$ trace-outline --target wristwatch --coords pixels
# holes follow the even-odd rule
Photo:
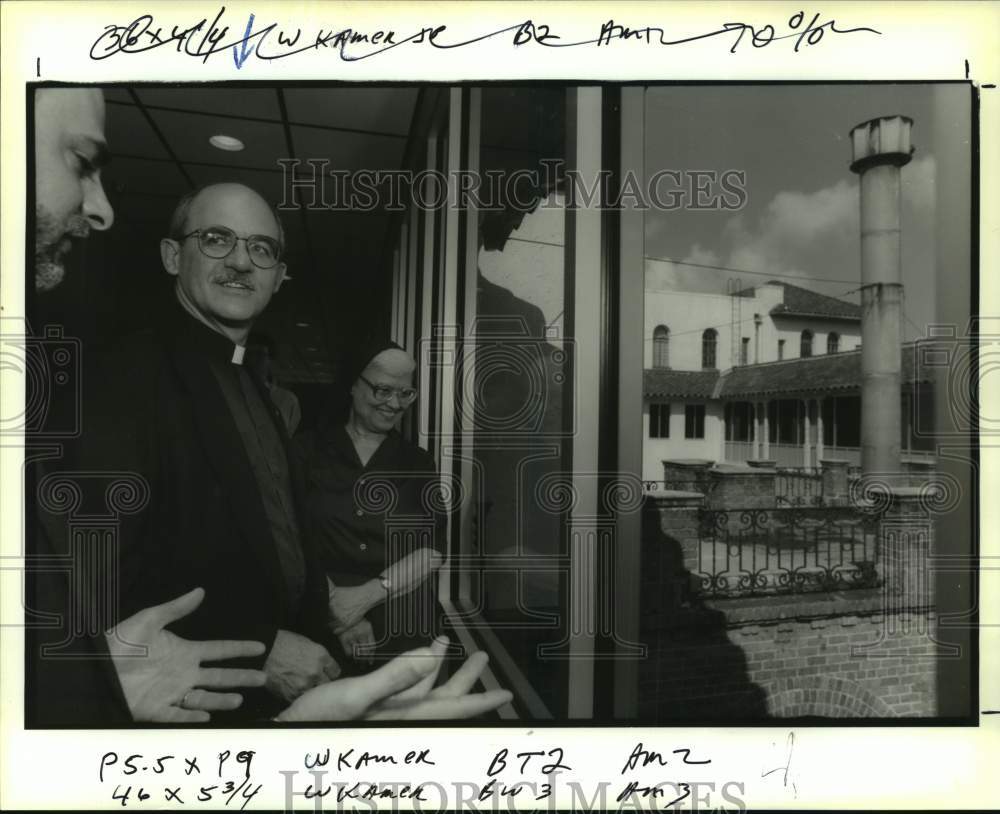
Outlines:
[[[384,574],[380,574],[378,578],[379,582],[386,592],[387,596],[391,594],[392,583],[388,576]]]

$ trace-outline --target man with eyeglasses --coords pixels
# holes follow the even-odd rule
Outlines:
[[[412,356],[392,342],[371,341],[360,345],[348,357],[341,383],[350,390],[347,421],[328,416],[319,427],[296,440],[308,474],[307,513],[311,535],[317,540],[331,584],[330,606],[336,632],[346,653],[362,664],[389,658],[419,645],[437,633],[438,619],[433,576],[443,559],[445,514],[434,506],[438,476],[432,456],[404,439],[396,429],[417,395],[412,381],[416,365]]]
[[[259,686],[267,677],[257,670],[221,668],[219,659],[263,655],[269,624],[257,625],[245,640],[190,641],[174,634],[180,620],[193,614],[205,596],[194,569],[179,581],[186,586],[155,606],[152,597],[171,593],[168,584],[154,590],[151,582],[164,582],[156,558],[142,559],[150,547],[183,564],[181,546],[172,546],[170,512],[181,494],[169,481],[184,477],[183,465],[198,466],[197,456],[190,448],[174,478],[162,477],[185,420],[177,420],[198,389],[171,393],[169,369],[185,357],[179,346],[168,353],[163,341],[147,336],[132,342],[132,350],[101,366],[107,375],[87,379],[86,393],[102,395],[86,408],[82,459],[96,466],[90,472],[123,472],[129,462],[142,463],[152,499],[167,503],[155,516],[123,523],[121,539],[130,550],[125,571],[139,587],[121,609],[110,595],[89,598],[113,605],[105,635],[87,635],[75,642],[74,658],[39,658],[39,645],[63,642],[67,629],[31,630],[26,687],[26,722],[29,726],[118,725],[133,721],[197,722],[242,703],[241,695],[213,690]],[[35,289],[47,292],[61,283],[72,240],[110,227],[114,216],[101,184],[100,168],[109,155],[104,140],[104,107],[101,91],[90,88],[53,88],[35,92]],[[486,662],[485,653],[474,654],[448,683],[433,687],[447,643],[439,639],[363,679],[320,683],[279,712],[278,720],[419,719],[473,717],[510,701],[508,692],[470,693]],[[221,261],[242,241],[255,267],[277,268],[283,237],[276,217],[277,238],[267,230],[257,238],[208,231],[203,241],[209,255]],[[187,275],[181,300],[191,316],[206,325],[223,318],[234,328],[243,318],[238,309],[225,312],[196,291],[188,258],[172,258],[170,267]],[[44,595],[42,606],[66,615],[67,587],[33,571],[27,576],[32,602]],[[218,511],[224,488],[217,481],[213,488],[189,489],[183,497],[206,517]],[[197,197],[197,192],[183,199],[171,224],[180,240]],[[35,553],[52,556],[48,530],[59,536],[58,523],[36,528]],[[216,607],[234,600],[223,574],[212,587]],[[222,189],[214,204],[237,205],[249,189]],[[202,541],[208,549],[214,540],[210,527],[199,541],[192,538],[188,551]],[[202,429],[209,434],[220,427],[202,412]],[[135,537],[136,531],[158,536],[145,545]],[[181,396],[179,405],[155,400],[162,395]],[[201,638],[201,614],[188,627]],[[234,271],[247,268],[239,255],[230,262]],[[244,281],[241,290],[257,289],[256,281]],[[273,644],[267,657],[275,669]],[[255,707],[247,717],[260,719]],[[327,595],[320,586],[320,603]]]
[[[284,280],[283,232],[276,214],[256,192],[239,184],[215,184],[190,193],[178,203],[160,250],[163,267],[174,279],[175,308],[147,331],[125,340],[99,358],[85,400],[77,469],[136,472],[148,482],[149,503],[133,515],[122,516],[120,528],[120,618],[199,586],[206,591],[202,604],[172,628],[182,637],[263,641],[266,653],[242,663],[266,673],[266,687],[246,691],[241,709],[212,716],[216,721],[257,720],[278,712],[309,689],[338,677],[341,670],[329,650],[339,648],[328,629],[327,581],[298,523],[296,474],[287,461],[285,428],[252,364],[244,364],[248,334]]]
[[[264,675],[252,670],[205,669],[202,664],[226,658],[253,656],[263,652],[262,644],[252,641],[186,641],[165,628],[197,607],[204,592],[197,587],[154,607],[146,607],[126,619],[119,616],[117,628],[104,634],[80,631],[79,619],[73,622],[72,584],[78,583],[80,575],[53,571],[43,566],[44,560],[68,555],[64,519],[43,510],[31,493],[31,555],[26,579],[29,607],[63,617],[57,626],[31,626],[27,632],[26,723],[31,726],[101,723],[116,724],[132,721],[186,722],[208,720],[210,711],[237,707],[243,700],[239,694],[217,690],[261,685]],[[100,90],[90,88],[40,88],[35,95],[35,238],[33,271],[36,291],[42,294],[58,287],[65,277],[67,261],[75,243],[111,227],[115,216],[101,184],[101,169],[109,154],[104,138],[104,102]],[[51,460],[28,467],[26,481],[30,486],[45,479],[46,472],[59,477],[60,462]]]

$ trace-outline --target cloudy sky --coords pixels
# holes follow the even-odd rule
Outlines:
[[[728,278],[737,277],[743,286],[766,282],[771,276],[857,302],[857,293],[844,294],[860,285],[858,179],[850,170],[850,128],[879,115],[903,114],[913,118],[914,159],[903,169],[902,248],[906,339],[911,339],[933,319],[934,273],[934,199],[935,151],[943,149],[968,149],[969,121],[956,122],[948,145],[935,145],[932,130],[933,95],[930,85],[834,85],[826,86],[749,86],[651,87],[646,94],[646,175],[661,169],[745,170],[748,203],[740,211],[649,211],[646,218],[646,256],[668,262],[647,262],[647,288],[694,290],[725,293]],[[745,273],[709,269],[677,262],[738,268]],[[968,89],[957,85],[948,90],[967,97]]]

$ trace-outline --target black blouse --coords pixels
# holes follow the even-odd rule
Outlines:
[[[446,515],[440,504],[437,473],[432,456],[392,431],[364,466],[343,425],[312,430],[297,436],[293,443],[307,473],[306,525],[322,556],[326,571],[335,585],[354,586],[375,578],[394,562],[423,546],[445,552]],[[428,643],[437,630],[436,577],[434,573],[418,590],[372,609],[368,616],[375,629],[376,641],[386,638],[378,652],[399,652]],[[386,636],[386,608],[394,614],[391,635]]]

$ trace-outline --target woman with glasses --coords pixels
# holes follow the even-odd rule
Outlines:
[[[362,665],[372,665],[426,643],[438,633],[438,616],[433,577],[443,558],[445,517],[439,500],[437,472],[431,455],[401,437],[397,425],[418,394],[413,385],[414,359],[393,342],[367,343],[348,360],[343,381],[349,386],[347,420],[328,420],[298,437],[295,444],[309,474],[306,510],[310,531],[323,552],[330,588],[330,607],[343,648]]]

